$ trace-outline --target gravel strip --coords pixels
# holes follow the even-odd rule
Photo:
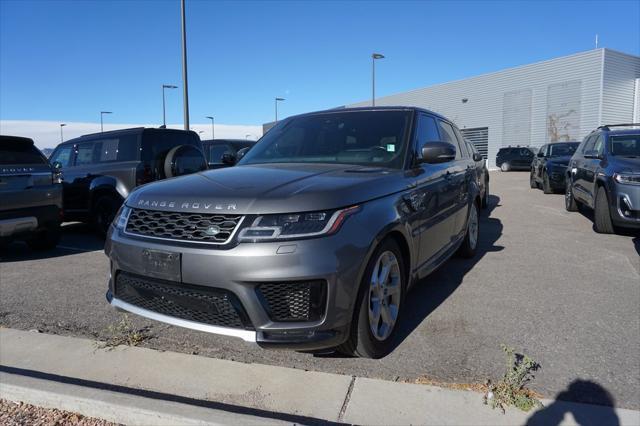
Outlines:
[[[31,425],[35,426],[44,425],[68,425],[91,426],[111,426],[116,424],[104,420],[87,417],[79,414],[61,410],[44,408],[20,402],[16,402],[0,399],[0,424],[6,426]]]

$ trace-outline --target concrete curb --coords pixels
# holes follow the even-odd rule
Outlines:
[[[640,411],[545,400],[546,408],[529,414],[513,409],[505,414],[482,405],[480,394],[435,387],[298,370],[280,367],[243,363],[135,347],[120,347],[113,349],[101,349],[91,340],[6,329],[0,329],[0,396],[44,406],[61,408],[128,424],[158,424],[239,423],[248,424],[280,422],[306,424],[341,422],[360,424],[453,424],[458,425],[575,424],[585,418],[592,424],[640,425]]]

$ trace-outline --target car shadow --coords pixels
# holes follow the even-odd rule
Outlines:
[[[476,255],[470,259],[463,259],[455,255],[428,276],[413,286],[410,290],[406,299],[395,342],[394,350],[436,309],[460,286],[464,277],[487,253],[500,251],[505,248],[495,244],[502,234],[503,226],[499,219],[491,217],[492,211],[500,206],[500,196],[490,195],[487,209],[481,211],[479,240]]]
[[[570,413],[577,424],[582,426],[591,425],[602,425],[615,426],[619,425],[620,421],[614,409],[615,401],[611,394],[602,386],[589,380],[574,380],[567,388],[556,395],[554,402],[533,414],[527,421],[526,426],[554,426],[562,424],[567,413]],[[594,405],[569,404],[565,402],[575,402],[578,401]]]
[[[15,241],[3,247],[0,247],[0,262],[17,262],[44,259],[62,257],[75,254],[100,250],[104,249],[104,240],[97,236],[92,227],[86,224],[76,222],[62,223],[62,237],[60,242],[56,248],[45,250],[33,250],[25,243],[21,241]]]
[[[634,247],[640,257],[640,237],[637,237],[633,239]]]

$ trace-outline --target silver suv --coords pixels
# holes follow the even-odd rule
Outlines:
[[[456,253],[473,257],[478,241],[480,196],[473,157],[456,126],[440,115],[418,108],[394,107],[332,110],[291,117],[276,124],[235,167],[208,171],[146,185],[130,194],[110,228],[105,250],[111,262],[107,300],[117,308],[168,323],[207,332],[239,337],[263,347],[308,350],[335,348],[346,353],[377,359],[391,352],[408,289]]]

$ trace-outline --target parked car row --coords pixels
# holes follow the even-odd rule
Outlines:
[[[132,128],[86,135],[66,141],[57,146],[48,159],[34,146],[32,139],[2,135],[0,142],[0,194],[2,198],[0,205],[0,243],[16,239],[24,239],[34,248],[50,248],[56,245],[60,235],[59,228],[61,221],[80,221],[92,224],[100,234],[105,235],[116,213],[129,194],[138,186],[155,181],[205,170],[210,163],[213,167],[224,167],[232,165],[253,145],[252,141],[219,140],[207,141],[203,144],[195,132],[161,128]]]
[[[577,211],[582,207],[592,209],[594,214],[594,228],[597,232],[610,234],[616,232],[617,228],[640,229],[640,124],[619,124],[601,126],[592,132],[581,142],[564,142],[552,143],[542,146],[532,162],[530,172],[530,188],[542,188],[545,194],[561,191],[565,193],[565,206],[567,211]]]

